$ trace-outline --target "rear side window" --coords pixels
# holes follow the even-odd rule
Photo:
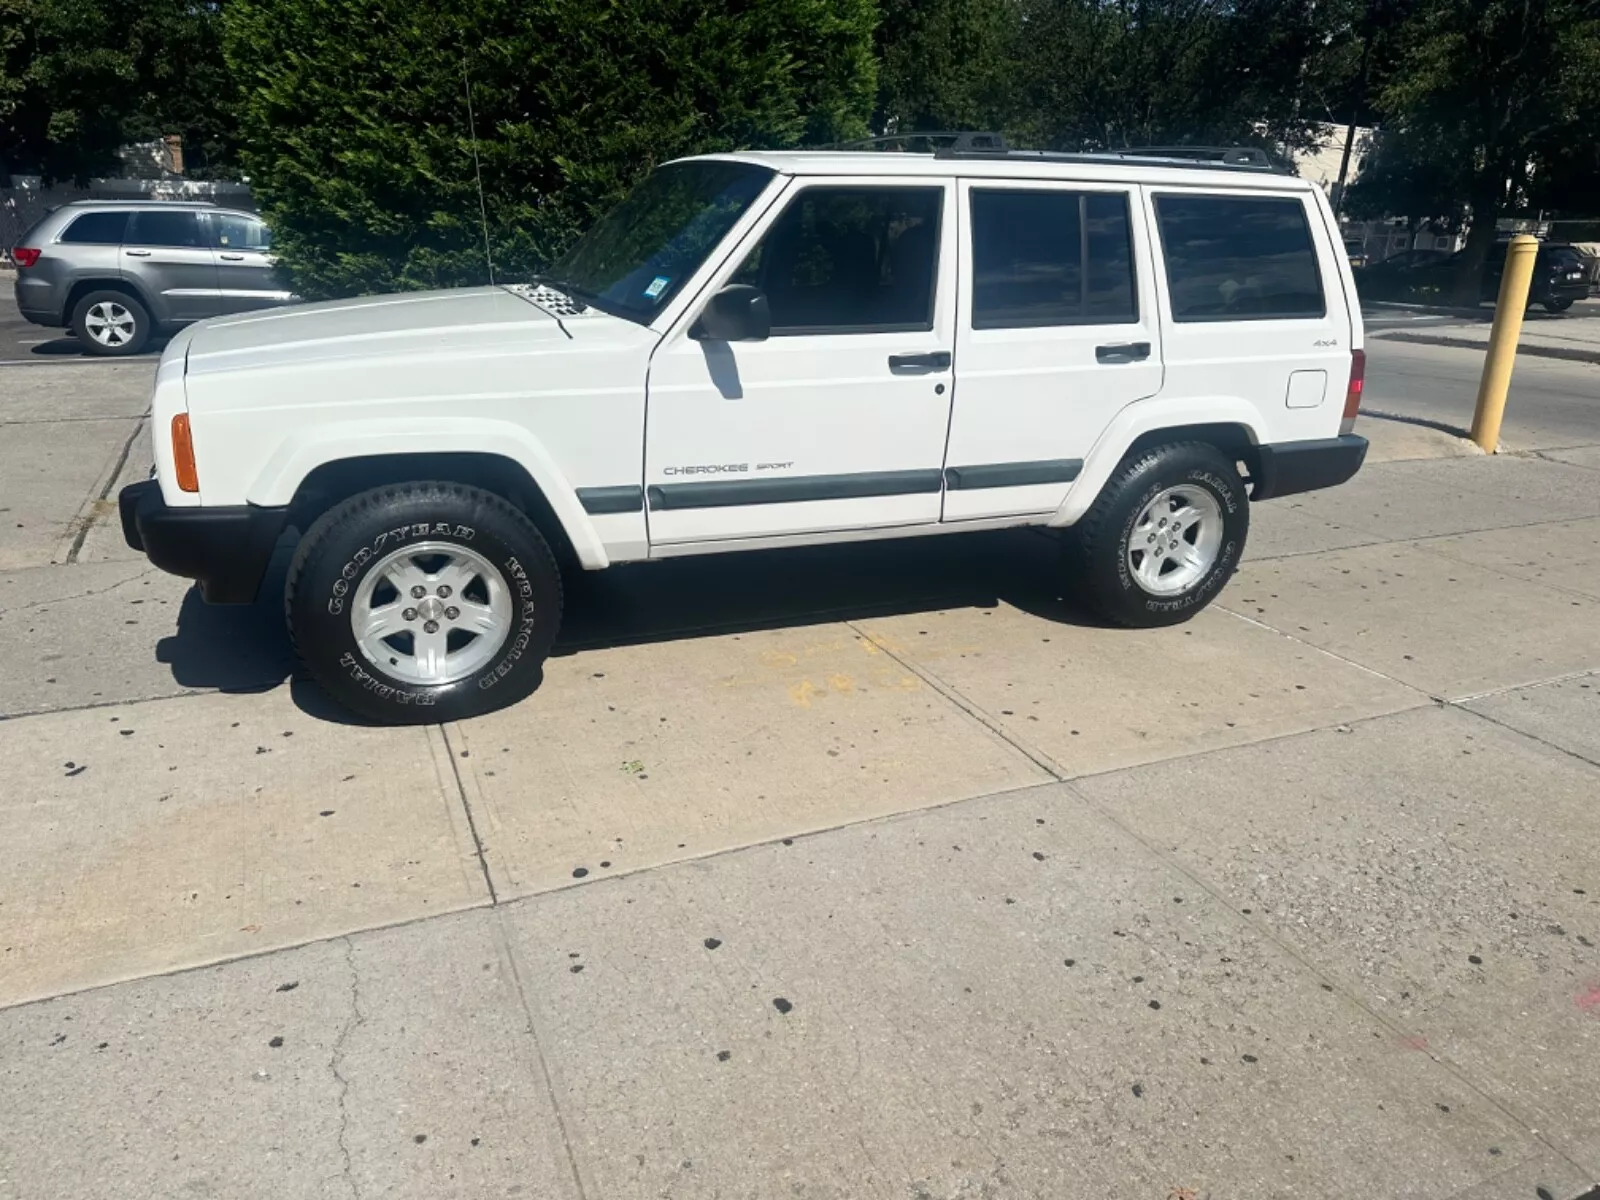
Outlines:
[[[733,282],[754,284],[767,295],[774,335],[829,332],[850,333],[924,330],[932,329],[943,188],[912,187],[817,187],[801,190],[734,275]]]
[[[1165,194],[1154,199],[1174,319],[1189,322],[1322,317],[1326,311],[1314,245],[1302,201],[1291,197],[1249,197]]]
[[[79,216],[64,230],[59,239],[62,243],[108,245],[120,245],[129,215],[124,212],[90,212]]]
[[[210,216],[213,246],[220,249],[265,251],[271,247],[270,231],[262,222],[238,215],[215,213]]]
[[[140,246],[169,247],[202,247],[197,215],[191,211],[140,211],[132,214],[124,242]]]
[[[970,192],[974,275],[972,323],[974,329],[1134,322],[1138,319],[1127,194],[982,188]]]

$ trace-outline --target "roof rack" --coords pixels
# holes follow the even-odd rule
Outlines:
[[[914,131],[866,138],[820,147],[825,150],[857,151],[889,150],[913,142],[924,142],[937,153],[942,151],[965,152],[983,151],[1004,153],[1009,149],[1002,134],[995,132],[969,131]]]
[[[935,149],[935,156],[941,158],[990,160],[1011,159],[1076,163],[1100,163],[1133,161],[1182,168],[1217,169],[1280,173],[1283,169],[1275,165],[1262,149],[1251,147],[1165,146],[1074,152],[952,147]]]

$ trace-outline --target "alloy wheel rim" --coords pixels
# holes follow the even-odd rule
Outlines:
[[[483,556],[458,544],[424,541],[390,553],[373,565],[359,585],[350,608],[351,629],[362,654],[384,675],[409,684],[436,686],[458,681],[482,669],[504,645],[512,625],[513,597],[501,573]]]
[[[109,347],[119,347],[132,341],[136,328],[136,322],[131,311],[119,303],[104,301],[92,305],[85,314],[84,322],[86,330],[97,343]]]
[[[1125,554],[1130,574],[1140,588],[1151,595],[1165,597],[1180,594],[1201,581],[1215,564],[1223,539],[1223,517],[1220,504],[1208,490],[1197,486],[1183,485],[1163,489],[1142,509],[1129,534]]]

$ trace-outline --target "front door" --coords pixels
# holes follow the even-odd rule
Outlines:
[[[666,338],[652,360],[649,381],[645,474],[649,537],[654,546],[934,523],[939,519],[943,463],[951,394],[955,318],[953,184],[856,179],[795,179],[763,224],[749,234],[713,279],[700,301],[728,283],[752,284],[765,292],[773,329],[766,341],[700,341],[688,334],[699,305]]]
[[[190,321],[220,314],[216,267],[202,230],[198,212],[192,208],[140,208],[131,215],[121,248],[123,272],[150,293],[165,311],[152,314],[157,320]]]
[[[270,252],[270,231],[261,220],[241,214],[216,212],[208,215],[210,239],[217,268],[221,310],[228,313],[251,311],[286,303],[291,294]]]
[[[944,520],[953,521],[1047,513],[1059,508],[1093,445],[1120,408],[1159,391],[1162,385],[1161,337],[1152,275],[1150,241],[1135,190],[1129,186],[1038,181],[963,180],[957,388],[947,458]]]

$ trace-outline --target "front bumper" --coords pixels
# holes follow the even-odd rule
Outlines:
[[[157,481],[149,480],[127,486],[119,494],[119,509],[125,540],[130,547],[146,554],[152,564],[169,573],[198,581],[204,600],[216,604],[248,604],[255,600],[276,544],[287,523],[288,509],[248,505],[233,507],[170,507],[165,504]]]
[[[1362,465],[1368,448],[1366,438],[1348,434],[1334,438],[1261,445],[1255,452],[1259,471],[1253,472],[1252,502],[1340,485],[1353,477]]]

